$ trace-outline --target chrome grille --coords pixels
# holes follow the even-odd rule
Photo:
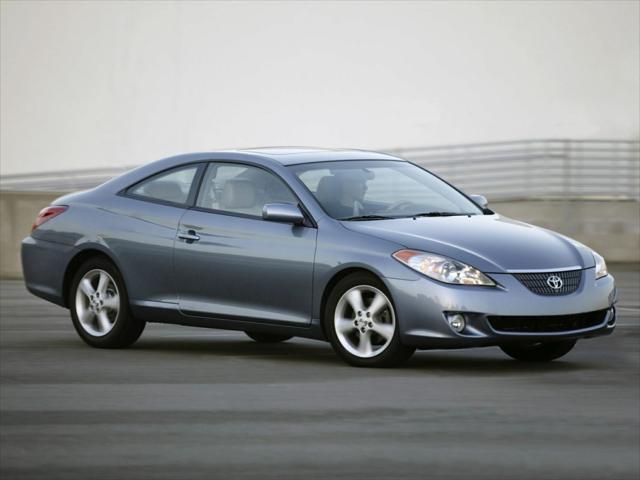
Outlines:
[[[537,273],[514,273],[513,275],[527,288],[534,293],[539,295],[552,296],[566,295],[575,292],[579,287],[582,275],[582,270],[574,270],[570,271],[551,272]],[[562,282],[562,287],[557,289],[552,288],[548,282],[549,278],[554,276],[559,277]]]

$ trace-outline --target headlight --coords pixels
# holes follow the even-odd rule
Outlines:
[[[608,274],[607,266],[603,257],[594,251],[592,251],[595,260],[596,278],[597,279],[607,276]]]
[[[445,283],[467,285],[472,285],[495,286],[494,282],[480,271],[473,267],[449,258],[429,253],[411,250],[401,250],[393,253],[394,258],[422,274],[434,279]]]

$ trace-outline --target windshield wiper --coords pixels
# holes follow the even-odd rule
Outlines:
[[[391,219],[396,217],[383,216],[381,215],[360,215],[358,216],[354,216],[350,217],[340,218],[337,220],[344,221],[355,221],[374,220],[378,220]]]
[[[435,211],[431,212],[424,212],[411,215],[409,216],[414,218],[417,217],[434,217],[457,216],[467,216],[474,215],[471,213],[462,213],[450,212]]]

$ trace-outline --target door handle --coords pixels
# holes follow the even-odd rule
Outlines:
[[[188,243],[192,243],[200,240],[200,236],[196,234],[195,230],[188,230],[188,232],[186,233],[178,233],[178,238],[184,240]]]

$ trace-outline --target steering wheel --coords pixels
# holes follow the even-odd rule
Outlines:
[[[384,209],[384,213],[389,213],[395,211],[401,211],[408,207],[415,205],[415,203],[410,201],[403,200],[401,201],[397,201],[391,204],[387,207]]]

